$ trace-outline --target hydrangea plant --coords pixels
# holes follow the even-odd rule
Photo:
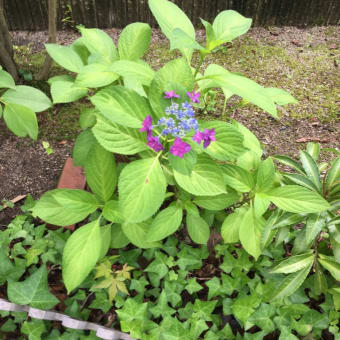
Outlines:
[[[323,186],[317,176],[319,168],[313,160],[313,152],[303,153],[301,165],[288,158],[280,158],[298,171],[297,175],[285,176],[276,170],[273,158],[263,158],[263,152],[258,139],[239,122],[201,121],[195,106],[210,88],[220,88],[226,99],[236,95],[253,104],[277,118],[277,106],[297,102],[284,90],[264,87],[249,79],[213,63],[202,72],[201,66],[206,57],[219,45],[229,42],[248,31],[252,21],[231,10],[220,12],[212,24],[202,20],[206,33],[206,42],[204,47],[195,40],[195,30],[187,16],[172,2],[165,0],[149,0],[149,6],[163,32],[170,41],[170,50],[178,49],[182,56],[167,63],[157,72],[142,59],[149,46],[151,34],[149,25],[141,23],[129,24],[121,33],[117,49],[110,37],[102,30],[79,27],[81,37],[70,46],[46,45],[47,51],[55,61],[73,74],[55,77],[49,80],[54,104],[71,102],[87,96],[92,106],[81,113],[80,122],[83,131],[77,138],[73,154],[74,162],[84,167],[88,185],[91,191],[57,189],[45,193],[32,209],[34,215],[49,223],[64,226],[85,221],[91,213],[92,219],[76,230],[67,241],[62,260],[63,279],[69,293],[81,284],[109,248],[123,248],[130,243],[139,248],[161,248],[163,240],[178,231],[187,233],[195,244],[208,244],[211,225],[221,233],[225,243],[241,243],[245,251],[257,260],[271,242],[282,242],[287,235],[287,228],[295,223],[305,221],[308,231],[300,235],[305,247],[297,246],[296,255],[273,271],[289,274],[274,294],[274,298],[282,298],[296,291],[310,271],[314,263],[319,263],[338,280],[339,266],[330,253],[323,254],[318,251],[318,242],[310,252],[311,240],[318,238],[326,227],[334,231],[333,249],[340,249],[338,233],[332,226],[338,223],[334,212],[339,203],[339,160],[330,169]],[[194,51],[199,57],[198,65],[192,62]],[[119,161],[116,166],[114,154]]]

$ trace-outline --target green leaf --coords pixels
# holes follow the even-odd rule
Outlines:
[[[28,339],[31,340],[41,340],[41,338],[42,334],[46,331],[46,327],[44,321],[40,320],[33,320],[29,321],[25,321],[22,325],[21,328],[21,332],[24,334],[28,335]]]
[[[66,81],[56,81],[52,83],[51,88],[51,93],[53,101],[54,104],[61,103],[67,103],[75,101],[87,95],[88,91],[88,89],[83,87],[79,87],[75,85],[73,81],[68,81],[64,80]]]
[[[212,25],[208,22],[200,18],[200,19],[202,23],[205,28],[206,36],[206,46],[209,51],[212,51],[217,45],[215,44],[216,40],[214,31]]]
[[[83,67],[85,65],[84,64],[81,58],[74,50],[71,46],[65,46],[54,44],[45,44],[45,47],[48,53],[53,60],[62,67],[72,72],[79,73]]]
[[[106,219],[111,222],[118,223],[123,223],[124,221],[124,219],[120,210],[119,206],[119,202],[115,200],[111,200],[107,202],[106,202],[102,212],[105,219]]]
[[[222,165],[223,176],[226,183],[228,185],[234,189],[235,190],[241,192],[249,192],[253,189],[255,185],[254,180],[252,174],[242,168],[239,167],[235,165],[229,164],[224,164],[226,165]]]
[[[326,277],[323,272],[318,262],[316,262],[315,268],[314,281],[314,285],[315,293],[318,295],[323,294],[321,293],[326,293],[328,289],[328,286]]]
[[[105,202],[109,200],[113,194],[115,190],[117,181],[117,177],[115,159],[112,153],[107,151],[99,143],[94,143],[91,148],[86,159],[85,166],[85,171],[87,183],[94,194],[98,196],[101,200]]]
[[[91,101],[104,117],[114,123],[120,124],[127,127],[138,128],[142,128],[142,123],[150,109],[150,108],[145,98],[144,98],[134,91],[121,86],[116,86],[101,90],[91,97]]]
[[[236,129],[231,124],[220,121],[209,121],[200,125],[204,129],[215,129],[216,133],[216,141],[212,142],[204,151],[212,157],[220,161],[233,160],[239,156],[245,150],[243,144],[243,135]]]
[[[282,89],[276,88],[265,88],[264,90],[267,95],[278,105],[285,105],[290,103],[294,104],[298,104],[299,102],[290,94]]]
[[[321,189],[320,174],[318,167],[315,161],[310,154],[302,150],[300,150],[300,159],[303,167],[308,177],[317,188],[320,193],[321,193]]]
[[[17,281],[23,273],[25,269],[15,265],[15,264],[10,261],[9,257],[6,252],[3,245],[0,249],[0,264],[1,262],[0,271],[0,285],[5,284],[6,280],[11,281]]]
[[[7,72],[3,70],[0,70],[0,88],[10,88],[15,89],[15,83],[13,77]]]
[[[175,59],[171,61],[166,64],[155,74],[154,78],[151,83],[150,88],[148,92],[148,97],[150,101],[151,106],[155,114],[156,118],[160,118],[164,116],[164,112],[165,108],[171,104],[169,100],[164,98],[164,92],[166,91],[175,90],[183,99],[187,97],[186,92],[193,90],[194,81],[192,72],[190,67],[184,58],[179,59]]]
[[[95,125],[96,121],[96,115],[100,113],[95,109],[93,108],[86,108],[82,110],[79,117],[79,123],[80,127],[84,130],[90,128],[91,128]]]
[[[213,196],[225,193],[226,192],[222,172],[220,166],[209,157],[203,154],[197,156],[197,162],[189,175],[185,175],[175,170],[174,169],[174,174],[176,182],[185,190],[192,194],[199,196]]]
[[[242,208],[238,208],[232,213],[227,216],[224,221],[222,225],[221,231],[221,235],[225,243],[234,243],[239,242],[239,231],[241,223],[246,212],[246,209]]]
[[[238,74],[230,72],[218,65],[212,64],[206,70],[205,74],[209,74],[206,79],[212,79],[218,83],[222,87],[258,106],[265,111],[269,113],[274,117],[277,118],[277,111],[276,106],[272,99],[265,94],[263,87],[252,80]],[[212,75],[209,68],[213,67],[214,70]]]
[[[261,162],[258,168],[256,178],[256,192],[262,192],[267,190],[271,188],[274,180],[275,174],[275,169],[274,164],[271,158],[267,158],[267,159]]]
[[[109,64],[114,61],[119,59],[118,53],[114,44],[113,41],[108,34],[101,30],[96,28],[92,28],[88,29],[81,26],[77,26],[77,27],[82,35],[82,42],[91,53],[92,54],[99,54],[103,58],[104,62]]]
[[[223,210],[232,205],[236,203],[240,199],[240,195],[234,192],[229,192],[231,193],[222,194],[214,196],[202,196],[196,197],[193,201],[194,203],[203,208],[208,210],[215,211]]]
[[[68,292],[69,293],[81,284],[89,274],[96,264],[100,256],[102,244],[102,240],[101,231],[99,225],[99,220],[95,220],[77,229],[68,239],[65,245],[62,261],[62,274],[64,282]]]
[[[151,37],[151,29],[149,25],[144,23],[136,22],[126,26],[122,31],[120,35],[118,44],[118,48],[120,59],[136,60],[142,57],[147,51],[150,43]]]
[[[249,29],[252,23],[252,19],[246,18],[237,12],[233,10],[227,10],[219,13],[215,19],[212,26],[215,34],[215,39],[221,41],[222,43],[231,41],[237,37],[246,33]]]
[[[159,247],[161,246],[161,244],[156,242],[151,242],[147,241],[147,233],[149,229],[149,224],[145,223],[122,224],[122,229],[124,233],[130,242],[136,246],[143,249]]]
[[[165,36],[171,41],[173,32],[175,28],[179,28],[189,36],[193,39],[195,39],[195,30],[190,20],[182,10],[173,3],[169,1],[165,0],[149,0],[149,7],[156,20]],[[190,61],[192,53],[193,52],[191,48],[182,48],[181,51],[186,58]]]
[[[195,243],[202,244],[207,244],[208,240],[209,240],[210,230],[209,226],[206,221],[197,214],[192,213],[192,212],[187,210],[186,223],[188,231],[190,237]]]
[[[197,161],[197,154],[191,149],[190,151],[185,154],[183,158],[181,158],[177,156],[175,156],[170,153],[169,153],[168,157],[170,164],[174,170],[184,175],[190,175]]]
[[[35,112],[39,112],[44,111],[52,106],[50,99],[41,91],[32,87],[23,85],[19,85],[14,88],[8,90],[3,94],[1,98],[3,102],[25,106]]]
[[[288,296],[292,295],[302,284],[306,278],[310,271],[312,264],[310,264],[310,265],[304,268],[297,272],[290,274],[283,279],[276,289],[271,297],[271,300],[281,299]]]
[[[4,118],[8,128],[16,135],[20,137],[26,137],[28,134],[32,139],[37,140],[38,132],[38,125],[36,115],[31,109],[22,105],[15,104],[9,103],[5,107],[3,114]]]
[[[167,185],[166,180],[159,162],[158,157],[134,161],[128,164],[121,172],[118,185],[119,189],[119,203],[123,214],[127,223],[138,222],[144,221],[155,213],[160,207],[164,200]]]
[[[302,166],[295,160],[289,157],[280,155],[276,155],[271,157],[283,164],[295,170],[301,174],[304,175],[306,175]]]
[[[306,244],[310,244],[317,236],[322,229],[326,224],[324,218],[322,218],[321,214],[313,214],[308,217],[306,223],[306,238],[305,240]]]
[[[93,134],[101,145],[108,151],[120,154],[128,155],[132,155],[148,149],[147,145],[146,136],[137,129],[128,128],[111,122],[107,119],[101,116],[102,115],[97,115],[97,120],[96,124],[92,129]]]
[[[275,326],[272,320],[273,316],[276,314],[275,307],[269,304],[261,303],[261,304],[260,308],[256,310],[256,313],[253,313],[249,319],[249,322],[261,328],[265,333],[269,333],[274,331],[275,330]]]
[[[86,191],[75,189],[55,189],[45,193],[35,205],[32,210],[33,215],[37,216],[48,223],[61,226],[67,226],[84,220],[86,217],[97,209],[98,203],[95,197]]]
[[[179,228],[182,221],[183,213],[182,209],[178,204],[174,204],[160,211],[156,216],[152,222],[149,230],[147,234],[147,240],[151,242],[161,240],[168,236],[172,234]]]
[[[48,285],[47,277],[48,273],[45,266],[43,264],[39,269],[23,281],[19,282],[8,282],[8,287],[7,291],[8,297],[11,302],[23,305],[29,304],[32,307],[42,309],[49,309],[56,305],[59,301],[54,295],[49,292]]]
[[[221,291],[222,287],[219,278],[215,277],[213,277],[213,278],[207,281],[206,280],[206,285],[208,288],[208,300],[212,299],[212,298],[217,296],[221,294]]]
[[[181,50],[186,48],[189,49],[204,50],[204,46],[203,48],[194,38],[190,36],[181,29],[179,28],[175,28],[172,32],[171,36],[170,45],[170,51],[177,49]]]
[[[150,86],[152,79],[154,78],[155,72],[147,63],[139,61],[138,62],[127,60],[120,60],[115,62],[110,65],[110,70],[118,74],[123,77],[130,79],[131,78],[143,85]]]
[[[283,173],[284,178],[287,179],[288,179],[288,183],[292,183],[297,184],[306,188],[313,191],[318,191],[318,188],[314,185],[312,181],[306,177],[306,175],[295,174],[289,173]]]
[[[260,300],[256,294],[257,293],[254,294],[237,298],[231,307],[232,311],[236,318],[242,322],[244,324],[248,321],[249,317],[254,313],[255,309],[259,304]]]
[[[338,182],[340,181],[340,157],[338,157],[333,163],[327,174],[325,181],[325,190],[326,192],[330,191],[333,186]]]
[[[319,256],[318,260],[321,265],[330,272],[333,277],[338,281],[340,281],[340,264],[337,262],[336,262],[334,258],[319,254]]]
[[[282,261],[276,266],[272,269],[269,271],[272,273],[286,273],[284,274],[292,273],[296,272],[306,267],[310,267],[314,260],[314,255],[310,252],[301,255],[291,256],[286,259]]]
[[[87,87],[96,88],[106,86],[112,83],[119,78],[118,74],[114,73],[108,65],[99,64],[95,64],[85,65],[76,77],[75,85],[78,87]]]
[[[85,165],[86,160],[88,156],[92,146],[97,143],[96,139],[91,131],[91,130],[88,129],[83,131],[77,136],[73,149],[73,155],[72,153],[73,161],[74,165],[84,167]]]
[[[100,227],[101,241],[101,246],[99,259],[101,259],[106,255],[111,244],[111,224],[110,224]]]
[[[261,247],[261,241],[262,235],[266,222],[261,216],[257,216],[253,207],[250,207],[243,217],[239,229],[239,236],[241,243],[245,250],[257,260],[259,256],[260,256],[262,252]]]
[[[196,281],[196,278],[191,278],[186,282],[188,282],[185,288],[190,294],[194,294],[194,293],[199,291],[204,288]]]
[[[128,245],[130,242],[129,240],[124,233],[120,224],[113,224],[111,228],[111,243],[110,247],[116,249],[122,248]]]
[[[295,185],[287,185],[276,188],[270,190],[262,194],[271,200],[271,201],[281,209],[291,212],[300,213],[309,213],[320,212],[329,209],[330,207],[329,203],[316,193],[305,188]]]
[[[172,314],[176,313],[176,310],[170,307],[168,303],[168,299],[164,290],[163,290],[159,297],[158,296],[157,304],[149,309],[154,318],[159,318],[161,315],[164,319],[164,317],[174,315]]]

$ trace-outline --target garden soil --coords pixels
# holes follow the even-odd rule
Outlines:
[[[54,152],[49,156],[42,146],[42,140],[34,141],[27,139],[18,138],[8,131],[1,119],[0,124],[0,201],[4,199],[11,200],[18,196],[31,194],[35,198],[39,198],[41,194],[48,190],[55,188],[65,161],[71,153],[73,143],[69,141],[58,141],[50,142]],[[324,148],[340,148],[340,120],[335,118],[330,120],[319,119],[315,116],[307,118],[292,118],[290,114],[283,109],[281,111],[281,120],[277,121],[266,114],[249,110],[240,109],[232,112],[231,117],[244,124],[259,138],[265,151],[266,156],[274,154],[286,154],[294,157],[298,156],[299,149],[304,149],[307,142],[320,142]],[[340,94],[340,75],[338,62],[340,50],[340,27],[334,28],[335,32],[330,39],[328,34],[329,28],[321,27],[302,29],[288,27],[267,29],[261,28],[254,28],[247,34],[253,39],[266,39],[269,44],[284,47],[287,54],[297,54],[306,47],[322,43],[329,47],[329,54],[334,60],[329,69],[329,75],[334,80],[332,84],[338,88]],[[31,43],[33,52],[41,51],[48,38],[47,32],[12,32],[13,43],[19,46]],[[20,202],[13,208],[7,208],[0,213],[0,227],[4,227],[20,211]],[[58,32],[58,44],[70,44],[79,36],[75,31],[68,32]],[[158,31],[154,29],[152,44],[166,44],[166,38]],[[113,29],[106,30],[116,42],[120,31]],[[340,113],[340,95],[334,101]],[[323,155],[326,160],[332,157],[330,153]],[[302,105],[296,110],[303,110],[307,107]],[[199,38],[203,38],[203,32],[198,32]],[[307,97],[306,104],[312,105],[308,99]],[[157,69],[162,65],[152,65]],[[217,113],[213,118],[220,118]],[[262,82],[266,83],[265,75]],[[310,82],[314,81],[311,75]],[[314,108],[309,106],[309,110]],[[315,58],[314,54],[311,58]]]

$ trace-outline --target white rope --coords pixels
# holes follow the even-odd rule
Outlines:
[[[135,340],[128,334],[99,325],[94,323],[78,320],[70,317],[61,313],[51,311],[47,311],[34,308],[27,305],[20,305],[9,302],[3,299],[0,299],[0,310],[4,311],[15,312],[28,312],[28,316],[36,319],[47,320],[52,320],[61,321],[63,326],[69,328],[83,330],[89,330],[96,331],[96,336],[103,339],[108,340]]]

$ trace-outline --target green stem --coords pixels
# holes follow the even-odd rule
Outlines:
[[[194,75],[194,79],[195,79],[198,73],[200,68],[202,65],[205,58],[201,55],[200,56],[200,61],[197,67],[196,68]]]

